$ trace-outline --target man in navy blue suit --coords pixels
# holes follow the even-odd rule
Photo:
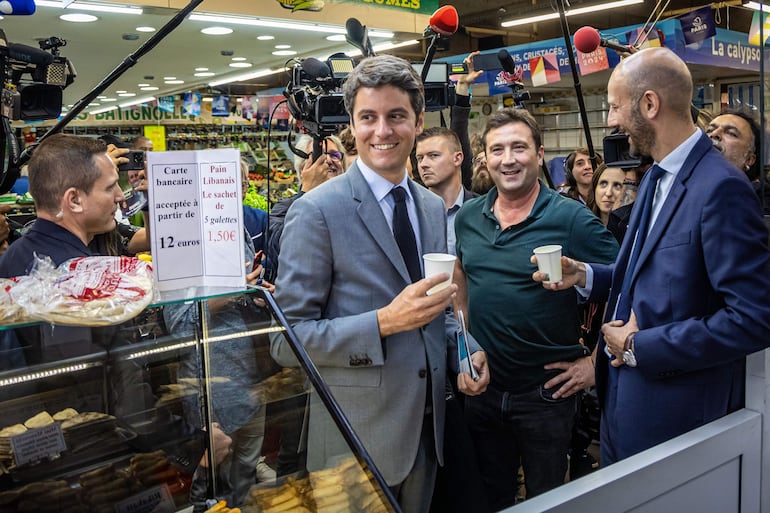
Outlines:
[[[632,151],[653,157],[655,164],[642,181],[626,237],[614,265],[587,264],[563,258],[564,279],[557,284],[543,284],[548,288],[583,287],[591,301],[609,301],[597,351],[595,377],[602,407],[601,434],[602,465],[618,461],[730,413],[743,406],[744,356],[770,346],[770,255],[758,201],[744,173],[726,160],[713,146],[707,135],[695,127],[689,113],[693,81],[684,62],[666,48],[645,49],[623,60],[613,72],[608,85],[609,125],[628,133]],[[557,394],[567,394],[591,381],[589,369],[573,370]],[[643,208],[647,196],[653,200],[649,209]],[[535,272],[533,279],[543,281],[543,276]]]

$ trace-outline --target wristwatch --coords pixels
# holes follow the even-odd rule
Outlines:
[[[624,364],[630,367],[637,367],[637,361],[633,350],[634,338],[636,332],[632,332],[626,337],[623,350],[622,357]]]

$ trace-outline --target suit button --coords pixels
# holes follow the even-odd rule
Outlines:
[[[425,378],[427,374],[427,371],[424,369],[420,369],[418,373],[419,377],[421,378]]]

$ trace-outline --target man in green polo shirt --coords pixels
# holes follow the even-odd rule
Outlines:
[[[578,297],[573,289],[553,293],[530,279],[536,267],[529,260],[535,247],[557,243],[563,247],[563,254],[584,261],[613,262],[618,250],[616,240],[584,205],[561,196],[537,180],[544,153],[539,126],[526,110],[504,109],[491,116],[483,134],[488,169],[495,185],[487,195],[467,201],[456,217],[458,306],[468,313],[470,331],[486,351],[492,378],[486,394],[466,399],[466,415],[476,446],[480,466],[492,509],[497,512],[515,502],[517,470],[523,464],[527,498],[542,493],[563,483],[567,467],[567,457],[576,408],[574,391],[593,383],[590,353],[579,341]],[[544,368],[548,363],[573,362],[566,370]]]

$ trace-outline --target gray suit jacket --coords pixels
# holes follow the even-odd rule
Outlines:
[[[276,286],[276,300],[389,485],[401,483],[411,469],[419,446],[421,427],[425,413],[427,386],[431,386],[436,453],[441,463],[444,431],[445,387],[448,345],[452,345],[449,362],[456,362],[454,336],[457,325],[451,314],[439,316],[424,327],[381,339],[375,310],[385,306],[411,282],[402,256],[380,207],[356,164],[344,174],[303,195],[289,210],[281,243],[279,274]],[[422,252],[446,252],[446,221],[443,201],[428,190],[410,181],[409,186],[418,210]],[[324,464],[325,458],[349,451],[326,413],[320,414],[311,407],[308,455],[309,466]],[[273,354],[280,360],[287,348],[273,346]]]

